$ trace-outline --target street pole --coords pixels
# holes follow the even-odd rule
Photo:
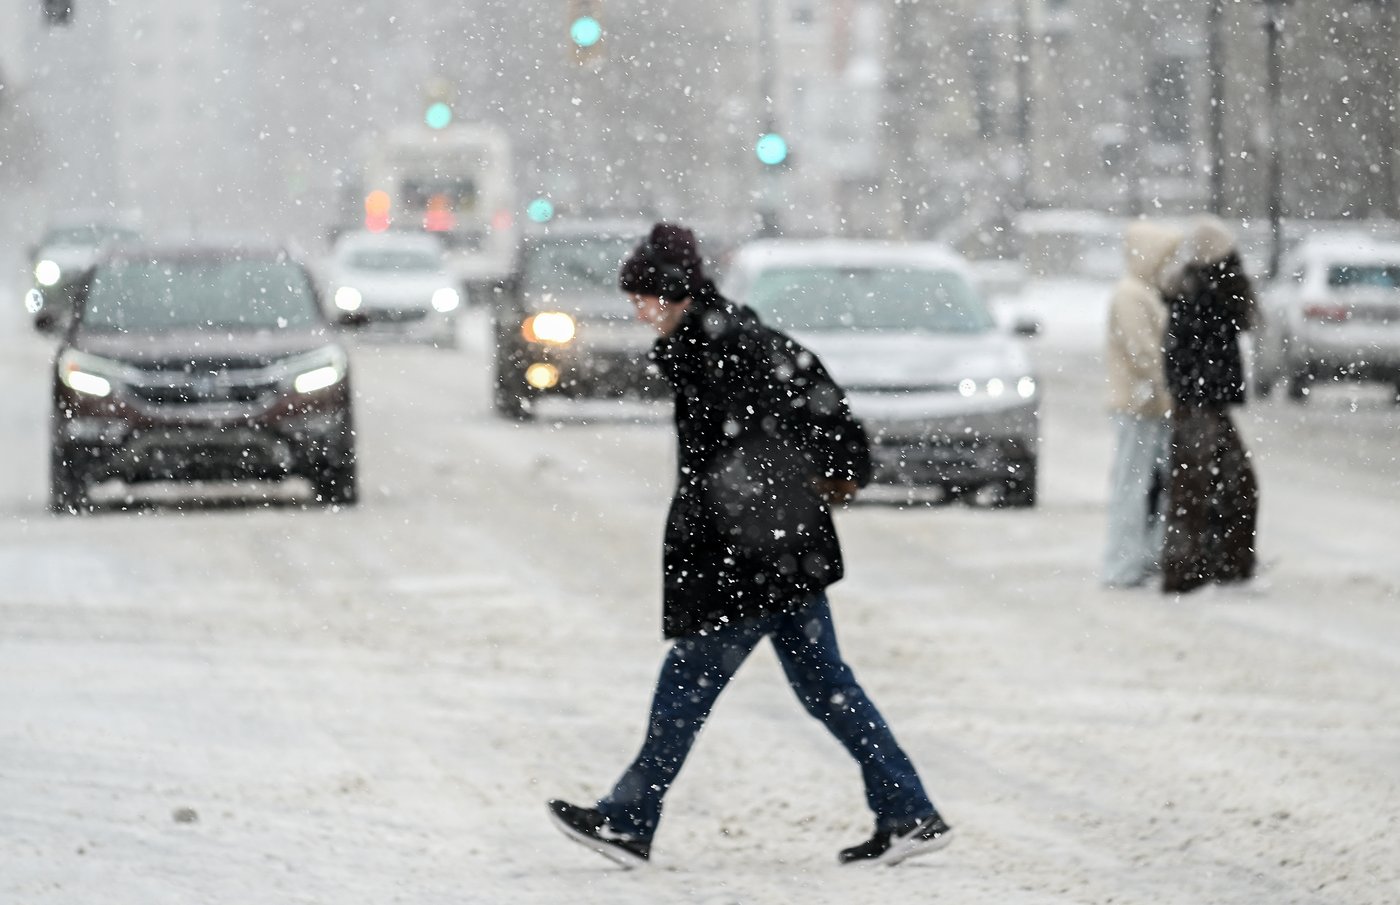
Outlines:
[[[1032,102],[1031,34],[1029,0],[1016,0],[1017,29],[1016,83],[1019,96],[1017,110],[1016,133],[1019,155],[1019,168],[1017,192],[1020,209],[1025,211],[1029,206],[1031,155],[1030,147],[1031,137]]]
[[[1281,99],[1281,76],[1280,43],[1282,28],[1282,7],[1284,0],[1264,0],[1266,13],[1265,26],[1267,41],[1267,91],[1270,139],[1270,156],[1268,170],[1268,215],[1270,232],[1269,277],[1275,277],[1278,273],[1283,241],[1281,220],[1282,206]]]
[[[756,6],[758,30],[758,73],[759,109],[762,113],[762,134],[775,134],[777,130],[774,111],[773,96],[775,89],[772,31],[772,0],[758,0]],[[759,231],[762,236],[776,236],[780,233],[775,197],[776,167],[766,164],[760,158],[757,162],[759,169],[758,203]]]
[[[1225,106],[1225,75],[1223,69],[1223,54],[1221,28],[1225,0],[1210,0],[1207,16],[1207,45],[1210,86],[1210,101],[1207,113],[1210,166],[1210,212],[1217,216],[1223,215],[1225,204],[1224,112]]]

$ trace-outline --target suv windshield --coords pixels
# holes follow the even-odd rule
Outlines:
[[[439,257],[429,252],[411,249],[377,249],[356,251],[348,256],[348,265],[357,270],[392,272],[432,272],[439,269]]]
[[[553,240],[535,245],[527,255],[524,268],[524,288],[530,293],[551,293],[574,296],[594,296],[605,294],[619,298],[618,277],[620,265],[635,243],[635,238],[615,237],[583,237],[577,239]]]
[[[1355,264],[1335,265],[1330,268],[1328,274],[1328,285],[1334,287],[1359,287],[1389,289],[1400,289],[1400,264],[1372,263],[1374,264]]]
[[[765,270],[757,275],[745,301],[777,326],[795,330],[884,330],[965,333],[981,332],[994,328],[993,317],[963,277],[953,271],[869,267],[790,266]]]
[[[254,330],[306,326],[319,323],[315,297],[304,271],[293,263],[271,259],[221,260],[206,259],[128,260],[101,268],[94,277],[80,318],[84,329],[101,332],[147,332],[174,329],[207,328]]]

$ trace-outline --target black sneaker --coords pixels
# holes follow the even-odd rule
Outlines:
[[[617,833],[609,828],[603,815],[597,809],[580,807],[561,800],[550,800],[548,804],[550,815],[555,825],[570,839],[626,868],[633,868],[646,864],[649,858],[650,842],[637,839],[629,835]]]
[[[859,845],[842,850],[837,857],[840,864],[876,863],[892,866],[914,856],[940,850],[951,842],[951,829],[938,814],[926,818],[911,821],[895,829],[877,829],[871,839]]]

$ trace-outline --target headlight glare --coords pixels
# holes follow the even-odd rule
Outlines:
[[[352,312],[357,310],[361,307],[363,299],[362,295],[357,289],[347,286],[342,286],[336,290],[334,297],[334,304],[343,311]]]
[[[37,262],[34,271],[35,280],[41,285],[47,287],[57,284],[62,275],[61,269],[57,263],[49,259],[44,259]]]
[[[293,388],[300,393],[310,393],[333,385],[338,382],[341,376],[341,372],[333,366],[328,365],[301,373],[293,380]]]
[[[1005,384],[1000,378],[992,378],[986,382],[986,391],[988,395],[994,398],[1001,396],[1005,389]]]
[[[1037,385],[1035,379],[1029,376],[1024,376],[1019,379],[1017,383],[1017,392],[1023,398],[1029,398],[1035,394],[1037,389]]]
[[[70,349],[62,355],[58,363],[58,377],[63,384],[77,393],[101,398],[111,395],[113,390],[113,381],[122,368],[121,364]]]
[[[961,395],[965,397],[970,397],[974,395],[978,386],[975,381],[969,378],[965,378],[958,383],[958,390]]]
[[[285,362],[286,373],[292,375],[291,384],[293,390],[303,394],[312,393],[334,385],[345,377],[348,369],[346,354],[337,346],[331,345]]]
[[[576,334],[575,320],[568,314],[563,312],[542,312],[527,319],[523,326],[523,334],[528,341],[548,343],[560,345],[570,342]]]
[[[454,288],[445,287],[435,291],[431,298],[432,307],[439,312],[448,312],[457,308],[460,302],[460,296]]]

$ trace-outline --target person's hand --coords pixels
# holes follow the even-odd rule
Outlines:
[[[855,498],[860,486],[854,480],[834,478],[818,478],[816,482],[817,491],[824,501],[831,505],[844,504]]]

